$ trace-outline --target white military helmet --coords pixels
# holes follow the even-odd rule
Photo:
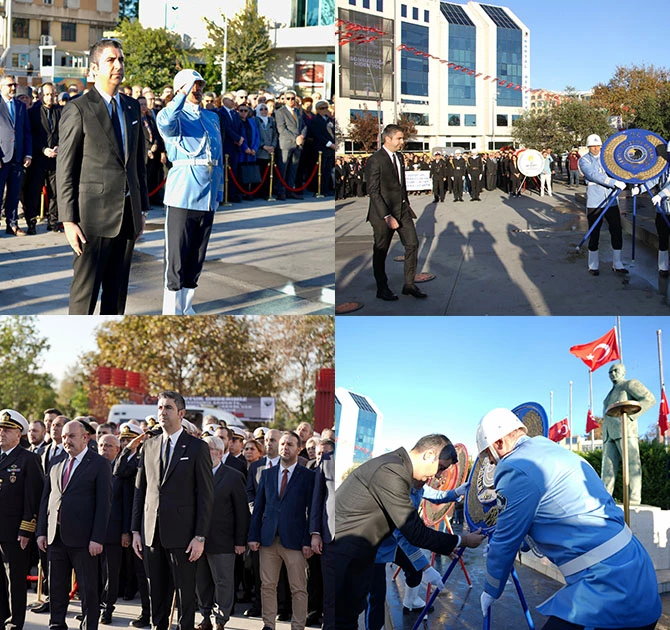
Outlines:
[[[476,431],[476,438],[479,455],[498,440],[515,430],[521,428],[527,431],[526,427],[512,411],[504,408],[496,408],[484,415],[480,421]]]
[[[596,146],[602,146],[602,141],[599,135],[595,134],[590,134],[587,138],[587,139],[586,143],[587,147]]]
[[[188,85],[193,85],[197,81],[204,81],[203,77],[196,70],[190,69],[184,69],[177,73],[174,78],[173,83],[173,90],[175,92]]]

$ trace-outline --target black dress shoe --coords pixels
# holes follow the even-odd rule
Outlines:
[[[589,273],[594,276],[599,276],[599,270],[597,269],[589,269]]]
[[[262,611],[260,607],[256,606],[252,606],[244,612],[244,616],[247,617],[262,617]]]
[[[33,224],[32,224],[28,226],[27,230],[27,234],[30,235],[36,235],[36,226]]]
[[[49,601],[44,601],[44,602],[32,608],[31,611],[35,613],[45,613],[50,611],[50,608]]]
[[[398,296],[389,289],[385,288],[383,289],[378,289],[377,291],[376,298],[387,301],[393,301],[398,300]]]
[[[426,298],[427,294],[423,292],[415,286],[408,287],[403,287],[402,292],[403,295],[411,295],[416,298]]]
[[[138,628],[150,627],[151,624],[149,615],[141,614],[140,616],[130,622],[131,626]]]
[[[99,623],[104,625],[108,625],[112,623],[112,614],[111,612],[103,611],[100,616]]]
[[[75,619],[79,621],[83,621],[84,619],[84,614],[82,613],[80,613],[75,616]]]
[[[281,613],[280,613],[276,616],[276,620],[282,622],[287,622],[291,621],[291,615],[285,612]]]
[[[313,626],[321,626],[321,616],[317,613],[312,613],[307,616],[305,625],[308,627]]]
[[[629,273],[628,269],[622,268],[614,268],[613,266],[612,271],[615,272],[617,274],[624,275]]]
[[[659,276],[662,277],[667,277],[670,275],[670,271],[666,270],[659,270]]]
[[[421,612],[423,609],[410,609],[404,606],[403,607],[403,615],[417,614]],[[432,613],[434,610],[434,606],[431,606],[427,611],[427,613]]]

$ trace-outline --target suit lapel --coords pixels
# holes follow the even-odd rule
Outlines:
[[[162,485],[166,482],[168,478],[174,470],[178,462],[184,454],[186,447],[186,435],[189,435],[184,431],[182,431],[175,445],[173,453],[172,453],[168,469],[165,473],[162,480]],[[161,450],[161,456],[162,454],[162,448]]]
[[[225,476],[226,472],[224,469],[226,465],[222,463],[219,467],[215,476],[214,477],[214,485],[215,491],[221,484]]]
[[[128,160],[129,156],[133,153],[137,136],[138,127],[138,123],[132,124],[135,120],[132,114],[132,110],[130,102],[122,94],[120,98],[124,115],[124,119],[126,132],[126,163]]]
[[[7,106],[5,102],[4,98],[0,98],[0,112],[4,117],[10,126],[14,127],[14,124],[12,122],[10,114]]]
[[[72,485],[80,478],[90,463],[91,459],[91,453],[87,452],[71,474],[67,486],[64,491],[65,492],[71,489]],[[69,455],[64,461],[64,466],[68,464],[69,459]],[[89,450],[87,445],[86,447],[87,451]],[[61,484],[62,482],[62,475],[61,477]]]
[[[124,161],[120,153],[112,125],[111,118],[106,103],[103,98],[99,93],[96,88],[92,88],[87,95],[78,98],[84,98],[88,97],[88,103],[89,107],[98,120],[108,138],[112,150],[123,164]]]

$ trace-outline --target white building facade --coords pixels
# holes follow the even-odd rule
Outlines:
[[[335,45],[334,28],[334,0],[256,0],[257,12],[270,21],[270,35],[277,57],[268,74],[268,87],[275,92],[298,88],[306,93],[319,92],[328,99],[333,93]],[[179,34],[184,41],[197,48],[203,46],[208,40],[205,17],[223,27],[225,19],[229,20],[245,8],[245,0],[141,0],[139,4],[139,20],[144,27],[168,29]]]
[[[380,116],[382,126],[395,122],[404,114],[413,120],[417,129],[416,139],[407,146],[409,150],[429,150],[435,147],[460,147],[487,150],[511,143],[511,124],[530,105],[530,31],[510,9],[471,1],[466,4],[426,0],[337,0],[337,17],[340,33],[349,31],[352,24],[365,27],[351,32],[365,35],[369,41],[355,40],[336,47],[336,62],[340,68],[337,90],[337,112],[338,126],[345,139],[344,148],[349,151],[355,148],[346,138],[351,116],[364,110]]]

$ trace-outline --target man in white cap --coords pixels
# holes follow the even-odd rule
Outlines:
[[[604,209],[610,195],[616,191],[624,190],[627,185],[623,182],[612,178],[607,175],[601,163],[600,154],[603,140],[596,134],[590,134],[587,139],[588,152],[578,161],[579,168],[582,172],[587,183],[587,197],[586,202],[588,226],[593,226]],[[628,270],[624,268],[622,261],[622,251],[623,243],[621,217],[616,197],[604,216],[604,220],[608,222],[613,252],[612,268],[615,273],[622,274],[627,274]],[[589,239],[588,250],[588,269],[590,274],[595,276],[599,275],[599,254],[598,250],[600,230],[602,225],[602,220],[595,227]]]
[[[165,225],[166,263],[163,314],[182,315],[196,314],[192,306],[194,295],[203,266],[214,219],[214,213],[223,199],[223,171],[221,134],[218,114],[200,107],[206,82],[196,70],[187,69],[179,72],[174,79],[174,99],[157,115],[157,125],[164,139],[168,158],[173,166],[169,171],[165,189],[164,202],[167,208]]]
[[[449,169],[449,175],[452,182],[453,200],[454,202],[463,201],[463,190],[467,164],[466,163],[462,156],[462,150],[458,147],[454,153],[453,159],[450,160]]]
[[[586,627],[651,630],[662,613],[654,568],[646,551],[625,523],[622,510],[616,505],[595,471],[584,459],[542,436],[529,438],[525,427],[513,412],[497,407],[480,420],[476,434],[478,454],[496,464],[494,476],[498,513],[495,530],[490,540],[486,563],[486,579],[481,601],[483,615],[488,614],[493,603],[502,595],[517,553],[529,536],[535,547],[557,566],[565,578],[566,586],[538,607],[538,612],[550,618],[543,628],[549,630],[582,630]]]
[[[0,569],[5,573],[0,581],[10,588],[0,588],[0,610],[3,627],[20,630],[24,627],[27,597],[26,577],[30,566],[30,555],[28,544],[35,531],[40,499],[43,486],[43,476],[39,456],[20,446],[21,437],[28,433],[28,423],[23,415],[12,409],[2,409],[0,413],[0,503],[3,507],[0,511]]]

